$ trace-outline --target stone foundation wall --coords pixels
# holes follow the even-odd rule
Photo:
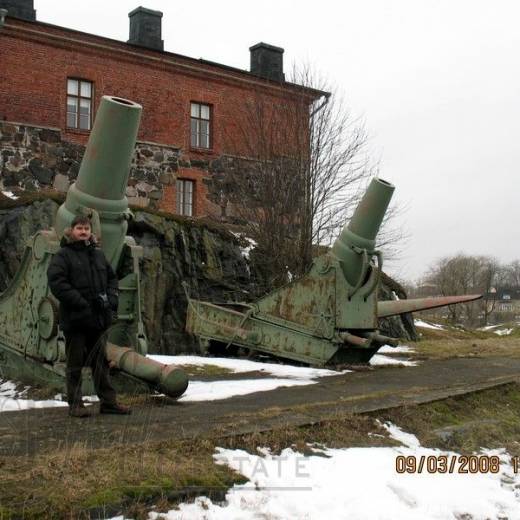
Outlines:
[[[0,190],[9,191],[37,191],[43,189],[52,189],[65,193],[77,176],[85,149],[83,145],[64,141],[59,129],[38,127],[0,121]],[[154,208],[176,213],[175,184],[177,178],[188,178],[196,181],[195,203],[196,207],[195,217],[210,214],[206,200],[207,184],[201,181],[208,176],[209,166],[207,161],[191,161],[186,157],[181,157],[181,152],[178,148],[138,141],[134,154],[126,194],[131,205]]]
[[[126,194],[131,205],[177,213],[176,202],[176,179],[188,179],[195,182],[194,217],[211,216],[218,220],[235,222],[237,215],[233,202],[233,187],[234,179],[245,161],[227,155],[217,158],[192,158],[178,148],[154,143],[138,142],[134,154]],[[77,177],[86,146],[64,140],[60,129],[40,127],[0,121],[0,191],[37,191],[50,188],[64,194]]]

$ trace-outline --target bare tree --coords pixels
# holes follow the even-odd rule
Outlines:
[[[502,276],[499,285],[504,286],[508,286],[511,288],[520,288],[520,260],[515,260],[504,266]]]
[[[480,320],[481,324],[486,325],[495,305],[495,299],[492,291],[500,271],[500,265],[495,258],[487,256],[473,256],[460,253],[454,256],[441,258],[432,266],[423,281],[423,285],[427,285],[441,295],[483,294],[482,300],[462,305],[452,305],[447,308],[449,320],[453,323],[464,321],[470,325],[474,325]]]
[[[361,189],[376,172],[375,166],[370,163],[367,151],[367,134],[363,120],[354,117],[337,94],[330,94],[330,89],[323,79],[306,67],[293,72],[290,87],[282,103],[259,91],[245,103],[241,121],[229,133],[229,140],[240,153],[240,157],[231,158],[227,165],[226,174],[233,189],[232,200],[235,214],[243,218],[247,235],[258,243],[255,252],[257,261],[266,266],[265,283],[271,286],[286,282],[288,272],[296,276],[303,274],[311,264],[315,247],[329,243],[345,223],[358,202]],[[395,241],[395,232],[381,235],[383,245]]]

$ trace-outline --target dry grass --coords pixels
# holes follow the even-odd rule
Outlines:
[[[100,516],[114,516],[122,510],[133,519],[145,518],[153,503],[158,511],[166,511],[179,502],[203,494],[222,500],[226,490],[236,482],[243,482],[244,478],[223,466],[213,464],[213,456],[216,446],[234,449],[240,448],[252,453],[260,446],[269,447],[275,454],[289,446],[305,454],[311,451],[309,444],[324,445],[333,448],[349,447],[390,446],[395,444],[377,422],[391,421],[409,432],[416,434],[423,445],[468,453],[484,448],[506,447],[512,454],[520,455],[520,384],[510,384],[483,391],[422,405],[398,408],[382,412],[360,415],[341,413],[333,414],[316,424],[304,427],[283,426],[271,431],[234,436],[217,432],[212,438],[161,442],[94,450],[78,444],[65,451],[27,458],[11,457],[0,460],[0,518],[87,518],[90,513]],[[275,417],[278,411],[274,407],[271,412]]]
[[[373,417],[359,415],[335,414],[322,423],[304,428],[282,427],[272,431],[232,437],[217,431],[212,438],[183,441],[174,440],[107,449],[94,450],[84,445],[76,444],[66,451],[36,456],[30,459],[23,457],[7,457],[0,462],[0,471],[3,476],[0,482],[0,518],[87,518],[87,512],[105,511],[113,516],[123,509],[134,518],[146,517],[152,503],[162,502],[165,510],[170,509],[179,501],[202,494],[222,499],[226,490],[236,482],[243,482],[244,478],[226,467],[214,465],[213,456],[216,446],[234,449],[239,448],[255,453],[257,446],[269,446],[275,453],[291,445],[303,453],[310,452],[309,443],[323,444],[331,447],[385,445],[394,443],[386,438]],[[371,437],[368,433],[376,433],[381,436]]]
[[[505,357],[520,357],[520,333],[515,329],[511,335],[502,336],[486,331],[469,330],[450,327],[443,330],[438,330],[423,328],[419,328],[421,335],[421,340],[410,344],[416,351],[409,356],[413,359],[443,359],[459,357],[490,357],[494,356]]]
[[[243,478],[226,467],[213,464],[214,443],[207,440],[160,443],[96,450],[91,450],[82,445],[76,445],[62,452],[35,456],[34,458],[16,457],[4,458],[0,464],[2,476],[0,484],[0,518],[18,517],[31,518],[76,518],[87,517],[86,511],[105,507],[111,504],[150,504],[151,500],[180,496],[185,497],[191,494],[221,494],[236,482],[242,482]]]
[[[216,365],[206,364],[202,365],[185,365],[179,366],[190,376],[198,376],[196,377],[205,376],[217,376],[230,374],[234,373],[234,371],[224,367],[220,367]]]
[[[473,453],[483,447],[490,448],[505,448],[513,455],[520,455],[520,384],[506,384],[494,388],[416,406],[402,407],[371,415],[376,416],[383,420],[390,420],[405,430],[416,434],[423,445],[467,453]]]
[[[413,344],[415,352],[410,354],[411,359],[444,359],[458,357],[520,357],[520,339],[513,337],[498,337],[488,339],[450,340],[443,340],[423,341]]]
[[[259,446],[269,447],[275,454],[290,446],[305,454],[311,451],[309,444],[325,445],[332,448],[382,446],[395,445],[378,421],[391,421],[405,430],[418,436],[424,446],[453,450],[462,453],[471,453],[482,448],[507,448],[512,455],[520,455],[520,384],[508,384],[495,388],[421,405],[403,407],[375,413],[360,415],[332,412],[317,423],[306,427],[283,426],[285,410],[278,407],[265,408],[261,417],[282,421],[282,425],[270,431],[239,435],[229,435],[230,428],[216,432],[211,438],[148,443],[104,449],[95,449],[78,444],[65,451],[38,455],[30,459],[23,457],[0,458],[0,520],[11,518],[79,518],[114,516],[122,511],[130,518],[145,518],[153,503],[157,511],[168,511],[177,503],[202,494],[221,500],[227,489],[236,482],[243,482],[244,478],[226,467],[213,464],[213,455],[217,446],[234,449],[239,448],[254,453]],[[435,359],[465,356],[505,356],[516,357],[520,355],[520,339],[519,335],[499,336],[490,332],[422,329],[423,339],[413,345],[416,351],[411,357],[422,359]],[[124,403],[134,406],[160,406],[165,403],[161,398],[145,396],[122,397]],[[184,367],[192,375],[220,375],[228,373],[227,369],[208,365]],[[252,418],[238,413],[233,418],[236,431],[241,424],[251,425]],[[310,404],[291,408],[291,413],[316,413],[315,405]],[[336,403],[321,403],[321,413]]]

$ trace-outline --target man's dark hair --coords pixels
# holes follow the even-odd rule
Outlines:
[[[84,215],[78,215],[72,220],[71,225],[70,227],[73,228],[77,225],[79,224],[84,225],[89,225],[91,228],[91,223],[90,218]]]

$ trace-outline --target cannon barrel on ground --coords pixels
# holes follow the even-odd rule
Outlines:
[[[171,397],[177,398],[181,396],[185,391],[188,385],[188,377],[184,371],[172,365],[166,365],[140,355],[133,350],[127,347],[121,347],[108,342],[106,346],[106,356],[108,361],[124,372],[146,382],[159,391]]]

